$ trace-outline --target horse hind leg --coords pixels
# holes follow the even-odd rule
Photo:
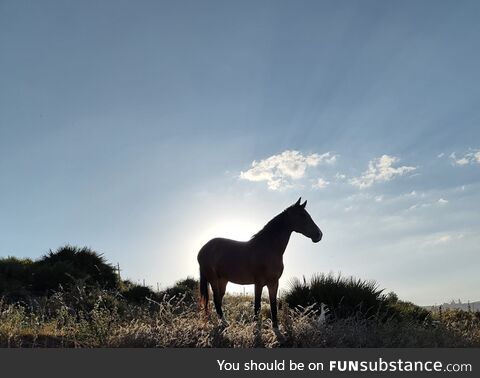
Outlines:
[[[221,320],[224,321],[224,316],[222,308],[222,301],[225,294],[227,283],[228,281],[222,279],[218,279],[212,286],[214,301],[215,308],[218,315]]]
[[[209,283],[205,274],[202,270],[200,270],[200,274],[199,287],[200,295],[199,299],[200,309],[203,309],[205,312],[205,314],[208,318],[209,312],[209,289],[208,287]]]

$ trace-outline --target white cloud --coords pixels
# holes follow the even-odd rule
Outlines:
[[[380,157],[370,161],[368,168],[360,177],[356,177],[350,180],[351,184],[361,189],[363,189],[371,186],[377,182],[386,182],[391,180],[398,176],[402,176],[416,169],[416,167],[407,166],[393,167],[394,163],[398,162],[398,158],[388,155],[384,155]]]
[[[344,180],[346,179],[346,175],[344,174],[342,174],[338,172],[335,175],[335,179],[338,180]]]
[[[318,155],[320,163],[323,164],[330,164],[330,165],[335,163],[337,159],[338,155],[336,155],[331,152],[326,152],[326,153],[319,155]],[[318,154],[313,154],[316,155]]]
[[[465,154],[461,157],[457,158],[456,152],[452,152],[449,157],[453,162],[454,165],[464,166],[470,164],[476,164],[474,163],[480,164],[480,151],[478,150],[472,150],[472,151]]]
[[[246,180],[255,182],[266,181],[269,189],[274,190],[279,190],[291,187],[291,181],[300,179],[304,177],[308,168],[323,164],[334,164],[337,156],[330,152],[319,154],[316,153],[305,155],[298,151],[287,150],[279,154],[274,155],[259,161],[253,161],[249,170],[240,173],[240,178]]]
[[[440,237],[437,240],[436,239],[437,243],[444,243],[452,240],[452,236],[450,235],[444,235]]]
[[[443,198],[440,198],[438,201],[434,202],[417,203],[409,207],[408,210],[411,210],[425,208],[430,207],[435,205],[437,206],[441,206],[445,205],[450,202],[449,201]]]
[[[383,195],[380,195],[375,197],[375,202],[382,202],[384,197]]]
[[[408,192],[398,195],[397,199],[398,198],[403,198],[410,199],[422,196],[423,198],[424,194],[425,193],[419,193],[415,190],[411,190],[413,191]]]
[[[416,203],[408,208],[408,210],[411,210],[425,208],[432,206],[432,204],[430,203]]]
[[[448,242],[452,240],[453,239],[452,235],[450,235],[446,234],[448,235],[443,235],[431,241],[430,242],[430,243],[435,245],[438,244],[443,244]]]
[[[317,189],[324,189],[331,183],[322,178],[318,178],[316,182],[314,182],[313,186],[312,184],[312,188]]]
[[[429,238],[425,241],[425,245],[439,245],[448,243],[453,242],[453,241],[462,239],[465,235],[462,233],[454,233],[452,234],[438,234],[434,236]]]
[[[464,158],[459,159],[454,162],[458,165],[465,165],[469,164],[469,160],[468,159],[464,157]]]
[[[439,154],[438,153],[437,158],[441,158],[445,156],[445,152],[444,154],[443,152]]]

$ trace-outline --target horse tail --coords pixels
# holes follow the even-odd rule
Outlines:
[[[200,291],[200,307],[204,309],[206,314],[208,314],[209,293],[208,286],[208,281],[204,273],[200,270],[200,281],[199,285]]]

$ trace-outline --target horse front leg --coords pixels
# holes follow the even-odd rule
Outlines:
[[[254,319],[257,320],[258,320],[258,316],[261,306],[261,298],[263,287],[263,285],[259,284],[255,284],[255,294],[254,313]]]
[[[272,324],[273,328],[278,328],[277,307],[277,297],[278,287],[279,285],[278,280],[276,281],[267,285],[269,293],[269,297],[271,310],[271,314]]]

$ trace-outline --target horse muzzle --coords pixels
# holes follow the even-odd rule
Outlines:
[[[311,238],[312,242],[317,243],[321,240],[323,235],[321,231],[319,230],[317,235],[316,235]]]

